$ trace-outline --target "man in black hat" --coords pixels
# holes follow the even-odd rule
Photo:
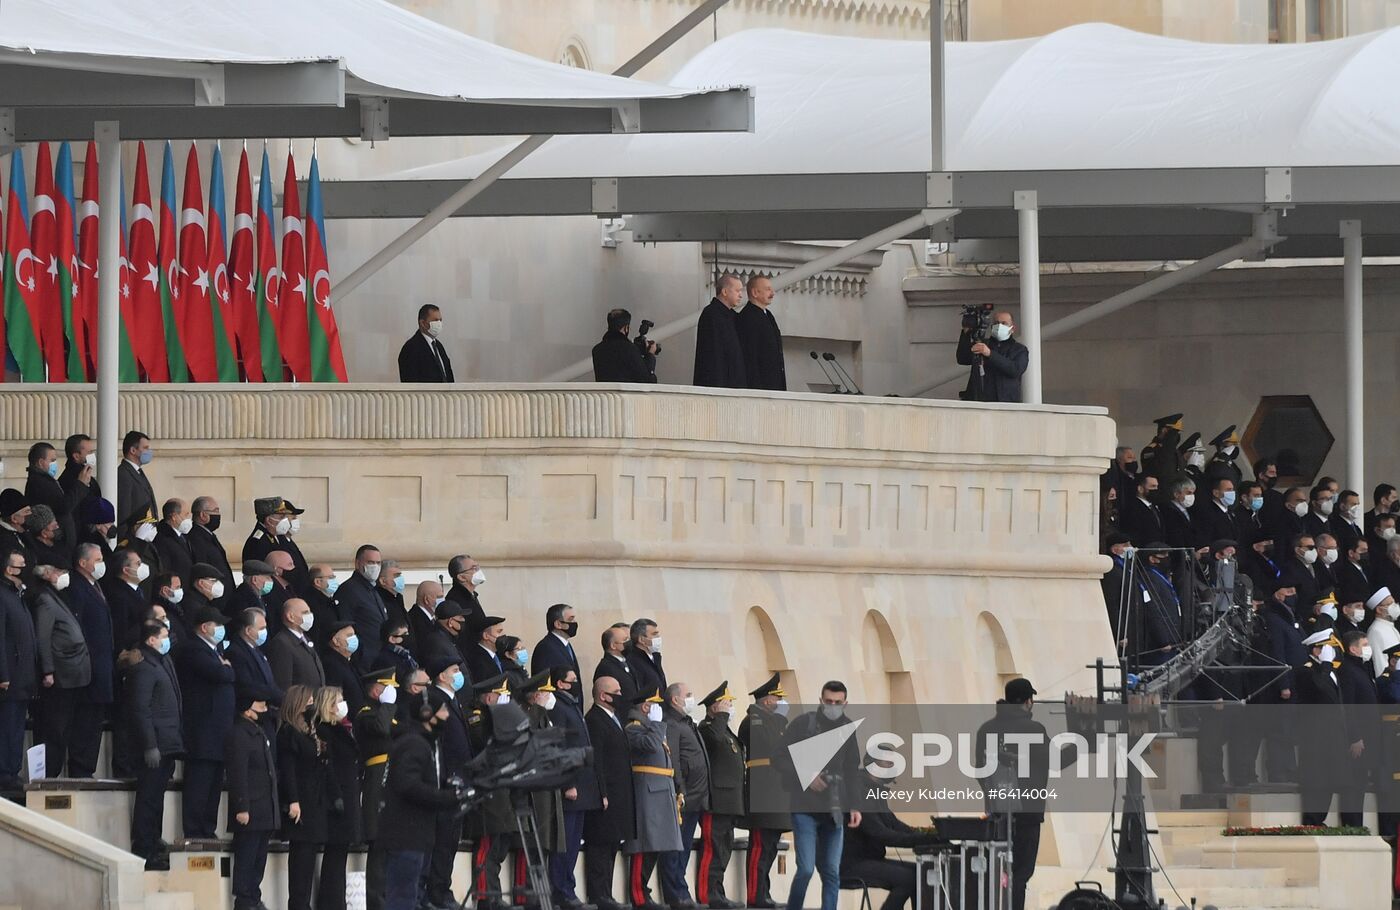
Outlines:
[[[485,910],[504,910],[508,906],[507,889],[502,888],[500,872],[509,851],[509,836],[515,829],[514,813],[509,792],[503,789],[492,792],[481,805],[479,810],[466,818],[465,834],[476,841],[473,862],[476,906]],[[495,733],[489,712],[490,706],[510,702],[509,679],[505,673],[479,679],[472,687],[477,700],[477,706],[466,718],[471,747],[476,755],[488,748]]]
[[[648,884],[660,854],[680,850],[681,844],[673,761],[667,749],[662,707],[663,697],[661,691],[653,688],[639,693],[634,700],[624,729],[628,737],[633,776],[633,798],[637,824],[634,838],[625,842],[623,848],[629,859],[628,893],[633,910],[662,910],[663,905],[652,900]]]
[[[228,784],[228,830],[232,836],[232,889],[235,910],[262,910],[261,885],[265,873],[269,839],[281,820],[274,753],[261,722],[269,712],[273,696],[265,687],[250,684],[237,686],[233,706],[238,715],[225,739],[224,765]]]
[[[700,700],[707,714],[697,728],[708,759],[709,779],[708,808],[700,818],[701,847],[696,882],[696,902],[713,910],[735,910],[742,905],[727,898],[724,883],[733,846],[733,835],[735,824],[742,821],[744,810],[744,756],[742,744],[729,726],[735,700],[726,680]]]
[[[635,835],[636,825],[633,801],[632,765],[628,738],[622,727],[627,706],[622,700],[620,683],[613,676],[595,677],[592,688],[593,705],[586,714],[587,731],[594,750],[594,761],[591,769],[602,807],[586,812],[584,824],[584,864],[587,898],[600,910],[622,910],[622,906],[613,897],[611,886],[617,854],[622,843]]]
[[[1205,470],[1205,477],[1208,483],[1212,483],[1216,479],[1222,477],[1231,480],[1234,488],[1238,490],[1243,481],[1243,473],[1237,462],[1240,441],[1234,425],[1230,425],[1209,442],[1216,450]]]
[[[984,754],[989,734],[1004,743],[1011,734],[1039,738],[1030,741],[1028,777],[1018,777],[1018,786],[1043,792],[1047,784],[1049,769],[1049,739],[1045,727],[1033,718],[1034,697],[1037,693],[1029,681],[1023,678],[1016,678],[1006,684],[1003,698],[997,702],[995,716],[980,726],[975,736],[976,768],[986,768],[990,759]],[[1011,809],[1012,910],[1024,910],[1027,885],[1034,873],[1044,815],[1044,798],[1026,797]]]
[[[244,560],[242,567],[242,581],[229,596],[228,610],[235,614],[246,609],[258,609],[268,614],[270,618],[277,615],[276,611],[269,612],[265,597],[272,590],[274,569],[272,565],[260,559]]]
[[[413,633],[412,652],[419,664],[426,666],[440,658],[449,657],[464,665],[466,661],[462,656],[467,644],[463,635],[465,620],[461,606],[455,602],[445,600],[434,609],[434,622],[430,625],[424,626],[420,623],[417,631]],[[415,607],[415,616],[421,612]]]
[[[755,700],[738,728],[738,737],[744,748],[748,776],[745,801],[749,831],[749,850],[746,874],[746,906],[752,908],[775,908],[771,893],[771,868],[776,859],[782,834],[792,829],[791,813],[753,810],[755,794],[779,792],[784,784],[779,768],[774,766],[773,757],[780,754],[787,723],[787,704],[779,675],[776,671],[770,678],[750,693]]]
[[[254,499],[256,526],[246,539],[242,552],[242,558],[245,562],[251,559],[266,561],[269,554],[274,550],[283,550],[291,556],[294,564],[291,581],[293,589],[300,592],[309,584],[309,566],[293,538],[300,526],[300,516],[305,510],[297,508],[294,504],[280,496]]]
[[[173,649],[173,657],[183,697],[183,736],[185,748],[183,804],[183,828],[186,839],[212,839],[216,836],[218,808],[223,782],[226,735],[235,720],[235,670],[221,648],[225,637],[225,617],[217,610],[205,604],[188,610],[187,617],[194,636]]]
[[[1184,464],[1183,470],[1185,478],[1189,479],[1199,487],[1204,488],[1205,447],[1200,443],[1201,433],[1194,432],[1178,446],[1178,452]]]
[[[446,716],[441,718],[438,743],[439,783],[444,786],[453,775],[460,775],[473,754],[464,712],[458,697],[465,687],[465,677],[460,666],[460,658],[455,654],[437,656],[424,666],[433,683],[427,692],[433,703],[446,710]],[[457,902],[451,892],[452,865],[459,847],[463,829],[462,819],[445,813],[436,817],[433,845],[428,858],[425,897],[427,903],[435,907],[455,906]]]
[[[673,908],[692,910],[696,905],[686,880],[691,848],[702,814],[709,811],[710,773],[709,761],[696,724],[690,715],[697,703],[689,684],[675,681],[667,687],[662,708],[668,752],[672,759],[676,774],[674,782],[681,799],[681,816],[680,820],[681,850],[662,854],[660,860],[663,895],[667,904]]]
[[[466,630],[469,642],[463,654],[468,674],[473,680],[484,680],[504,672],[505,666],[496,652],[495,642],[504,632],[504,618],[497,616],[481,616],[469,623]]]
[[[1178,449],[1183,414],[1177,413],[1158,418],[1154,422],[1157,428],[1156,434],[1152,441],[1142,448],[1140,455],[1143,474],[1155,477],[1164,488],[1184,476],[1184,466],[1182,456]]]
[[[356,715],[364,704],[358,668],[354,665],[354,658],[360,646],[360,639],[353,623],[342,620],[331,624],[325,635],[321,655],[327,686],[339,687],[347,704],[350,716]]]
[[[552,865],[553,857],[566,850],[566,835],[563,814],[563,797],[560,789],[543,789],[529,791],[529,801],[534,828],[545,857],[543,872],[547,874]],[[553,726],[551,710],[557,705],[558,699],[550,671],[544,669],[521,681],[518,674],[512,679],[511,700],[518,703],[527,716],[531,731],[543,731]],[[514,893],[518,901],[524,898],[530,888],[527,855],[519,843],[514,846]]]
[[[366,702],[353,716],[353,729],[360,760],[363,768],[362,791],[362,827],[368,847],[366,865],[366,910],[382,910],[385,888],[384,852],[378,845],[379,819],[387,761],[396,727],[395,717],[399,691],[397,678],[391,670],[375,670],[360,677]]]
[[[195,563],[191,566],[189,577],[183,586],[182,605],[187,613],[191,613],[198,607],[212,607],[219,610],[228,620],[237,614],[231,610],[226,612],[220,605],[225,603],[224,596],[226,588],[219,569],[207,563]]]
[[[6,488],[0,492],[0,553],[13,551],[28,555],[30,548],[30,538],[24,530],[24,523],[32,511],[29,501],[18,489]]]

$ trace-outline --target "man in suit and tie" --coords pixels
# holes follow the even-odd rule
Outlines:
[[[636,675],[627,660],[626,648],[629,638],[629,623],[615,623],[601,635],[601,643],[604,653],[593,675],[594,683],[605,676],[618,680],[620,695],[617,705],[630,704],[639,690]]]
[[[437,658],[425,668],[433,681],[433,687],[427,690],[435,706],[446,707],[448,715],[439,732],[439,782],[444,785],[453,774],[462,774],[465,764],[473,757],[465,712],[457,696],[465,682],[456,656],[445,655]],[[437,813],[434,843],[426,872],[426,902],[433,906],[442,907],[458,905],[451,892],[451,875],[462,834],[462,818],[453,812]]]
[[[403,344],[398,356],[400,382],[450,383],[455,381],[451,361],[444,347],[438,339],[442,330],[443,323],[439,307],[426,303],[418,310],[418,331]]]
[[[92,666],[91,683],[81,692],[70,727],[67,777],[92,778],[96,768],[102,736],[102,726],[115,700],[115,657],[116,651],[111,612],[102,589],[96,582],[108,570],[101,549],[96,544],[84,542],[75,549],[76,575],[64,595],[80,624]],[[56,767],[53,776],[63,776]]]
[[[1122,505],[1120,525],[1124,533],[1128,534],[1134,543],[1141,546],[1150,541],[1160,541],[1166,537],[1160,509],[1156,502],[1159,481],[1154,475],[1142,474],[1138,478],[1135,498]]]
[[[259,722],[270,739],[275,737],[277,709],[282,701],[283,691],[277,684],[271,665],[261,649],[267,638],[266,616],[259,610],[246,610],[234,617],[233,628],[226,654],[234,670],[236,685],[244,687],[253,686],[269,689],[271,705]]]
[[[186,584],[191,581],[191,570],[194,560],[187,536],[193,528],[193,518],[186,509],[185,501],[178,499],[169,499],[162,505],[162,520],[157,526],[154,544],[163,571],[176,575]]]
[[[745,363],[745,371],[748,388],[786,391],[785,366],[781,331],[769,308],[775,294],[770,279],[761,275],[754,275],[745,283],[749,301],[737,314],[736,325]]]
[[[448,572],[453,581],[452,585],[445,595],[447,600],[455,601],[461,606],[469,622],[486,614],[479,600],[478,589],[485,581],[485,575],[480,566],[470,555],[460,554],[449,559]]]
[[[496,676],[504,672],[505,665],[496,652],[496,640],[504,633],[504,618],[497,616],[484,616],[468,621],[466,631],[470,644],[463,649],[467,673],[474,683]]]
[[[118,465],[117,522],[120,536],[124,538],[129,535],[134,524],[146,515],[156,513],[156,498],[151,484],[144,470],[153,457],[149,437],[140,431],[132,430],[125,435],[122,444],[123,461]]]
[[[653,619],[639,618],[632,623],[629,630],[630,643],[625,654],[640,693],[655,690],[664,692],[668,686],[661,655],[662,637],[657,623]]]
[[[584,829],[584,869],[588,900],[599,910],[622,910],[623,905],[614,900],[611,887],[619,846],[636,834],[630,748],[619,714],[627,705],[615,677],[595,678],[593,685],[593,705],[585,716],[587,734],[594,750],[593,770],[595,787],[600,797],[600,807],[585,812]],[[625,641],[625,624],[622,628]]]
[[[355,559],[355,569],[350,578],[338,586],[335,596],[335,603],[342,618],[347,619],[362,629],[372,628],[376,630],[374,645],[370,646],[366,658],[371,663],[377,654],[379,645],[377,631],[388,617],[384,602],[375,589],[382,570],[383,559],[380,550],[374,545],[364,544],[357,549]]]
[[[230,592],[234,587],[234,579],[225,548],[216,535],[221,525],[221,511],[217,500],[209,496],[199,496],[194,499],[191,505],[192,528],[186,536],[194,563],[204,563],[217,569],[225,590]],[[182,574],[182,580],[189,581]]]
[[[183,829],[185,838],[212,839],[216,837],[218,807],[223,785],[224,739],[235,718],[234,703],[235,670],[220,648],[224,638],[225,619],[219,610],[203,605],[188,617],[196,635],[175,648],[172,656],[183,695],[182,731],[185,748],[183,804]]]
[[[549,607],[546,613],[547,634],[536,646],[531,655],[531,671],[536,674],[545,670],[563,667],[571,668],[577,676],[581,678],[579,663],[571,641],[579,629],[574,608],[567,604],[559,603]]]
[[[308,636],[314,621],[309,605],[301,598],[290,598],[284,604],[281,618],[284,628],[267,646],[267,656],[278,688],[285,690],[293,685],[305,685],[315,689],[326,685],[324,668],[312,642]]]
[[[1370,577],[1369,543],[1363,536],[1356,539],[1346,553],[1346,560],[1335,567],[1334,574],[1337,584],[1339,601],[1345,604],[1367,601],[1376,588]]]

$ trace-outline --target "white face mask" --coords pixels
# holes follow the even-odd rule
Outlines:
[[[143,582],[148,579],[150,572],[149,564],[141,563],[138,566],[136,575],[138,582]]]
[[[372,583],[376,582],[379,577],[381,569],[381,564],[366,564],[361,571],[364,578]]]
[[[1327,565],[1331,565],[1335,563],[1338,557],[1338,550],[1334,548],[1330,548],[1322,551],[1323,562]]]
[[[1329,644],[1322,646],[1319,658],[1320,662],[1324,664],[1329,664],[1334,660],[1336,655],[1335,648]]]
[[[552,711],[555,707],[557,703],[557,699],[555,693],[547,693],[541,707],[547,711]]]
[[[191,517],[187,516],[180,523],[177,528],[178,532],[182,535],[187,535],[191,530],[193,525],[193,521]]]
[[[697,702],[693,695],[687,695],[684,700],[683,710],[688,713],[695,709]]]
[[[1335,621],[1337,618],[1337,608],[1335,604],[1323,605],[1321,612],[1330,618]]]
[[[1392,603],[1384,607],[1384,614],[1388,620],[1394,621],[1400,618],[1400,605]]]
[[[1369,645],[1363,645],[1361,651],[1361,658],[1365,661],[1371,661],[1373,657],[1373,648]]]
[[[651,649],[653,653],[660,654],[662,650],[662,636],[657,636],[651,639]]]
[[[648,706],[647,712],[647,716],[650,721],[659,722],[662,718],[662,709],[660,705],[653,703]]]
[[[183,588],[175,588],[177,589],[172,589],[168,599],[171,604],[177,605],[182,602],[184,594]]]
[[[85,464],[89,467],[95,469],[97,465],[97,457],[95,452],[90,452],[85,458]]]
[[[1195,493],[1190,493],[1184,495],[1183,502],[1184,506],[1189,509],[1193,507],[1195,502]]]
[[[1189,466],[1199,469],[1203,467],[1205,462],[1204,453],[1198,452],[1192,452],[1188,457],[1187,462]]]
[[[1295,505],[1293,509],[1294,513],[1299,517],[1305,517],[1308,511],[1308,505],[1306,501],[1301,501]]]
[[[1304,551],[1302,558],[1305,564],[1311,565],[1315,563],[1317,559],[1317,551],[1315,548]]]
[[[821,712],[824,717],[829,720],[839,720],[844,714],[844,705],[824,705],[821,706]]]
[[[69,587],[70,581],[70,575],[66,572],[62,572],[53,583],[53,587],[58,591],[62,591]]]
[[[1396,529],[1393,527],[1387,527],[1380,530],[1379,534],[1382,539],[1389,540],[1396,536]]]
[[[499,705],[506,705],[511,703],[511,697],[509,693],[500,695],[496,704]]]
[[[378,699],[379,703],[387,705],[392,705],[396,703],[397,697],[397,688],[386,685],[381,692]]]
[[[98,561],[93,567],[91,574],[94,581],[99,581],[105,576],[106,570],[106,564],[102,561]]]
[[[789,709],[789,705],[786,699],[779,699],[776,704],[775,709],[777,715],[786,717]]]
[[[1331,514],[1333,510],[1333,501],[1330,499],[1325,499],[1319,502],[1318,510],[1321,515],[1327,516]]]
[[[993,338],[998,341],[1005,341],[1009,339],[1012,333],[1012,327],[1005,324],[998,323],[992,327]]]
[[[443,324],[443,320],[439,319],[429,321],[428,326],[428,334],[433,338],[438,338],[442,332]]]
[[[479,568],[478,568],[471,577],[471,583],[473,587],[479,587],[485,584],[486,578],[483,571]]]
[[[210,599],[215,600],[223,597],[225,591],[224,584],[221,580],[214,580],[211,585],[210,592]]]
[[[1363,513],[1359,504],[1355,504],[1346,510],[1349,518],[1352,522],[1360,522]]]
[[[149,542],[155,539],[157,535],[156,526],[152,523],[147,522],[138,525],[135,530],[134,535],[136,538],[144,542]]]
[[[275,534],[278,536],[284,536],[288,534],[292,527],[292,523],[290,519],[285,516],[279,520],[275,526]]]
[[[336,720],[344,719],[348,714],[348,705],[346,701],[342,700],[336,703],[335,708],[335,716]]]
[[[1364,610],[1354,609],[1348,611],[1348,618],[1354,623],[1359,624],[1364,618]]]
[[[313,613],[307,612],[301,619],[300,627],[303,632],[308,632],[313,628],[315,617]]]

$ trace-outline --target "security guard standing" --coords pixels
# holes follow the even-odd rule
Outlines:
[[[1160,490],[1168,490],[1172,484],[1186,476],[1181,454],[1178,449],[1183,414],[1177,413],[1158,418],[1154,422],[1157,428],[1157,434],[1140,452],[1140,461],[1143,473],[1158,478]]]
[[[628,893],[633,910],[664,910],[665,905],[652,900],[647,884],[656,865],[659,853],[681,850],[680,815],[683,800],[677,798],[674,778],[675,773],[667,743],[662,707],[663,693],[658,687],[636,695],[624,730],[627,735],[633,775],[633,796],[636,819],[636,837],[624,843],[624,851],[629,857]]]
[[[700,737],[709,758],[710,769],[709,810],[702,814],[700,825],[702,843],[696,877],[696,896],[698,903],[714,910],[734,910],[742,905],[727,898],[724,883],[732,850],[735,824],[742,819],[744,812],[744,755],[741,743],[729,725],[735,699],[728,689],[727,679],[701,700],[707,715],[698,725]]]
[[[368,703],[361,707],[353,721],[354,734],[363,768],[362,793],[362,826],[368,849],[366,868],[366,910],[382,910],[385,890],[383,851],[377,848],[378,825],[388,758],[397,724],[396,720],[398,684],[393,670],[380,669],[361,676]]]
[[[746,870],[746,907],[770,910],[776,906],[771,895],[771,868],[777,856],[781,835],[793,828],[790,812],[752,812],[755,793],[779,793],[784,786],[781,770],[773,765],[772,756],[781,754],[787,722],[787,703],[780,680],[780,674],[775,672],[768,680],[750,693],[756,700],[738,729],[738,737],[744,749],[747,774],[746,799],[749,848]]]

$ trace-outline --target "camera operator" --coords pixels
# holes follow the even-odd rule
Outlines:
[[[987,308],[964,307],[962,326],[956,352],[956,363],[972,367],[967,387],[961,395],[962,400],[990,402],[1021,402],[1021,378],[1028,365],[1028,349],[1013,338],[1014,324],[1010,312],[990,314]]]
[[[1029,777],[1017,779],[1013,785],[1038,790],[1045,788],[1049,769],[1048,735],[1044,726],[1033,718],[1034,697],[1037,693],[1029,681],[1022,677],[1008,681],[1004,688],[1004,698],[997,702],[995,716],[980,726],[974,739],[976,768],[988,768],[988,759],[985,752],[989,734],[995,734],[999,741],[1005,743],[1009,734],[1033,735],[1040,738],[1029,750]],[[1035,870],[1045,809],[1045,798],[1032,797],[1020,799],[1011,811],[1010,838],[1012,864],[1011,887],[1011,910],[1024,910],[1027,885]],[[998,769],[993,767],[991,775],[998,774]]]
[[[655,373],[656,355],[660,353],[660,346],[645,337],[652,324],[643,319],[641,332],[635,341],[630,339],[631,315],[627,309],[615,308],[607,314],[607,331],[600,342],[592,348],[595,382],[625,382],[654,383],[658,381]]]
[[[404,732],[395,740],[390,752],[383,807],[379,821],[379,846],[385,851],[387,890],[384,910],[415,910],[420,905],[419,884],[429,852],[432,848],[439,814],[455,812],[460,804],[454,791],[441,786],[437,766],[439,733],[449,717],[446,702],[434,700],[425,692],[410,697],[407,705],[410,722]]]

